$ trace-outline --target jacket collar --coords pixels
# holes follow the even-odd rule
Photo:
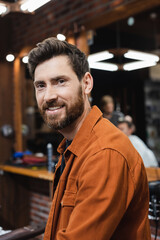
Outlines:
[[[67,150],[68,150],[73,153],[73,154],[77,156],[81,154],[81,153],[84,149],[84,144],[89,141],[90,134],[95,125],[99,120],[101,117],[102,119],[102,113],[97,106],[93,106],[89,114],[88,114],[81,127],[74,138],[71,144],[68,148]],[[57,150],[61,155],[64,151],[66,139],[64,138],[60,144]]]

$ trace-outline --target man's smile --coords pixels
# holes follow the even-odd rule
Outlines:
[[[59,113],[64,107],[64,105],[60,106],[57,106],[45,108],[46,113],[51,114]]]
[[[60,106],[58,107],[49,107],[47,110],[53,111],[59,109],[63,107]]]

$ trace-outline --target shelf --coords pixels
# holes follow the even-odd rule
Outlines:
[[[30,177],[37,178],[45,180],[51,181],[53,180],[53,176],[54,174],[47,171],[48,170],[44,170],[34,169],[36,170],[31,169],[27,169],[22,167],[18,167],[7,165],[0,165],[0,170],[6,172],[10,172],[10,173],[22,175]]]

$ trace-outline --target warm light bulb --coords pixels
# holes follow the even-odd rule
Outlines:
[[[22,59],[22,62],[26,64],[27,62],[28,64],[28,56],[24,56]]]
[[[57,39],[62,40],[60,41],[65,41],[66,39],[65,35],[61,34],[57,34]]]
[[[33,0],[35,1],[31,0],[27,0],[29,1],[24,1],[21,5],[20,7],[22,11],[25,11],[32,12],[41,7],[50,1],[52,0]]]
[[[0,4],[0,15],[1,15],[7,12],[7,8],[6,5],[2,4]]]
[[[6,60],[9,62],[15,61],[14,60],[15,58],[13,54],[9,54],[6,56]]]

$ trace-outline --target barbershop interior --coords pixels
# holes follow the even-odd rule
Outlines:
[[[43,235],[52,202],[52,184],[55,166],[58,161],[57,147],[63,138],[61,134],[48,127],[44,122],[38,110],[33,83],[27,65],[27,56],[31,49],[38,43],[49,37],[55,37],[75,45],[86,54],[94,81],[94,86],[89,98],[91,106],[96,105],[103,111],[101,107],[101,98],[106,95],[113,100],[114,111],[124,114],[117,122],[121,125],[126,116],[130,117],[134,127],[133,135],[136,135],[151,152],[156,160],[156,165],[145,165],[149,187],[150,201],[148,215],[151,232],[151,239],[160,239],[160,157],[160,0],[75,0],[50,0],[46,1],[12,0],[2,0],[0,4],[0,28],[1,32],[0,45],[0,157],[0,239],[6,240],[17,239],[43,239]]]

